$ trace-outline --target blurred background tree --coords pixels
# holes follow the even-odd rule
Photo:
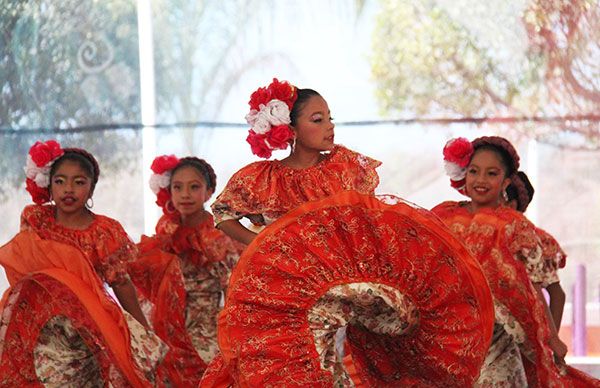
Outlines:
[[[495,117],[502,116],[581,117],[597,115],[600,104],[600,6],[597,0],[531,0],[525,3],[494,0],[487,2],[467,0],[383,0],[373,38],[372,71],[376,84],[376,94],[382,114],[393,117],[411,115],[435,117]],[[569,132],[585,140],[585,148],[598,148],[600,144],[598,121],[549,120],[551,122],[537,125],[514,123],[516,127],[530,136],[559,143],[565,141],[559,134]]]
[[[75,145],[92,150],[101,162],[104,170],[127,169],[137,158],[132,150],[139,149],[139,139],[134,131],[98,131],[92,136],[85,136],[80,132],[69,131],[74,127],[103,125],[109,123],[138,123],[140,114],[137,21],[135,3],[127,0],[98,1],[88,0],[65,0],[60,2],[48,0],[26,1],[0,0],[0,67],[2,75],[0,79],[0,127],[8,131],[0,144],[2,177],[4,181],[0,186],[0,195],[6,194],[6,190],[23,182],[22,169],[28,149],[37,139],[56,138],[66,146]],[[42,131],[32,132],[27,129],[60,129],[46,134]]]

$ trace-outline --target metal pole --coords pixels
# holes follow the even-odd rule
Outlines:
[[[584,264],[578,264],[576,268],[576,278],[574,286],[573,301],[573,352],[574,356],[586,356],[587,347],[586,346],[586,270]]]
[[[140,81],[141,121],[144,126],[142,130],[142,155],[144,222],[144,230],[146,234],[152,234],[158,218],[158,208],[154,205],[155,197],[148,185],[151,173],[150,166],[153,159],[156,155],[156,147],[155,130],[152,126],[156,124],[155,88],[153,50],[152,12],[150,0],[138,0],[137,4],[139,51]]]

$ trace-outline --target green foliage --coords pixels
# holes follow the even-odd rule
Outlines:
[[[35,141],[56,138],[66,146],[74,146],[88,149],[99,157],[105,170],[131,168],[135,158],[136,136],[126,131],[116,132],[71,133],[68,128],[79,126],[139,121],[139,81],[137,35],[137,17],[135,3],[127,0],[98,1],[90,0],[60,0],[16,1],[0,0],[0,70],[0,128],[13,130],[14,132],[0,134],[0,162],[1,174],[0,196],[6,194],[5,182],[15,187],[24,181],[23,169],[28,149]],[[39,132],[18,132],[25,128],[61,128],[57,131]]]
[[[136,13],[134,2],[118,0],[100,2],[91,0],[69,0],[59,1],[40,0],[28,2],[8,2],[0,7],[0,18],[2,71],[0,103],[0,126],[13,128],[30,127],[62,128],[107,122],[137,121],[139,114],[139,101]]]
[[[537,87],[536,82],[539,78],[539,66],[534,57],[520,62],[518,57],[511,61],[512,71],[505,71],[505,65],[485,39],[454,16],[434,1],[384,0],[373,39],[372,72],[377,85],[377,96],[383,113],[389,115],[407,112],[425,115],[430,113],[452,115],[483,115],[510,110],[516,101],[527,95],[527,104],[534,104],[537,98]]]

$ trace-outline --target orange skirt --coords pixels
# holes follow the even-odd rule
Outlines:
[[[135,364],[131,352],[129,330],[120,309],[105,292],[93,269],[79,250],[70,246],[52,241],[42,240],[33,232],[22,232],[0,249],[0,262],[5,268],[11,287],[6,291],[0,304],[0,386],[41,386],[36,375],[34,363],[34,350],[40,333],[49,319],[60,315],[69,319],[95,357],[101,371],[103,380],[116,386],[146,387],[151,385]]]
[[[243,254],[232,275],[225,307],[219,317],[219,343],[222,356],[216,359],[205,374],[200,386],[241,386],[329,387],[347,377],[360,386],[400,386],[405,385],[470,386],[476,379],[490,343],[494,319],[492,297],[480,266],[439,220],[428,212],[389,197],[383,201],[353,192],[344,192],[320,201],[307,203],[292,211],[262,231]],[[351,357],[350,363],[334,356],[332,330],[347,326],[345,353]]]

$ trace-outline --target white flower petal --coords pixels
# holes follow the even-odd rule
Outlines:
[[[252,109],[245,117],[246,120],[248,124],[252,127],[254,126],[258,113],[258,111],[254,109]]]
[[[34,180],[39,187],[44,188],[49,186],[49,174],[42,173],[38,173],[35,177]]]
[[[466,175],[466,168],[461,168],[458,164],[446,161],[444,161],[444,166],[446,173],[452,180],[457,181],[464,179]]]

